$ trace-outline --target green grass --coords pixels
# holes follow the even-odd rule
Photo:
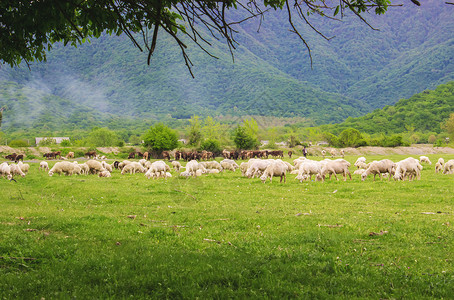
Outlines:
[[[50,177],[33,164],[27,177],[17,179],[17,183],[0,179],[0,295],[1,299],[105,298],[324,298],[348,299],[361,298],[450,298],[454,293],[454,272],[452,254],[454,250],[454,175],[434,174],[433,166],[425,166],[421,181],[405,182],[361,180],[357,174],[352,181],[297,182],[291,174],[285,183],[262,184],[259,179],[244,179],[239,172],[184,179],[174,177],[166,180],[147,180],[143,174],[121,176],[116,170],[111,178],[99,178],[94,176]],[[405,158],[397,155],[388,157],[395,161]],[[429,156],[434,164],[440,155]],[[443,155],[446,161],[454,156]],[[382,158],[374,155],[367,160]],[[357,157],[347,157],[353,163]],[[368,235],[385,231],[383,235]]]

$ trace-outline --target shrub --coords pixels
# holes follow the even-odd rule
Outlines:
[[[65,139],[66,140],[63,140],[60,144],[60,146],[65,147],[69,147],[71,146],[71,142],[70,141]]]
[[[168,127],[161,123],[159,123],[151,127],[144,135],[143,138],[144,142],[144,146],[149,148],[156,153],[160,153],[166,150],[172,150],[178,146],[178,140],[176,132]]]
[[[221,149],[219,141],[212,139],[207,139],[203,141],[200,146],[200,150],[204,150],[209,151],[214,153],[218,153],[221,152]]]
[[[22,147],[28,147],[29,145],[28,141],[23,139],[19,140],[13,140],[8,143],[8,147],[9,146],[13,148]]]
[[[239,126],[234,130],[233,135],[233,140],[235,144],[237,149],[257,149],[260,143],[259,143],[258,139],[247,133],[247,132],[246,128],[242,126]]]

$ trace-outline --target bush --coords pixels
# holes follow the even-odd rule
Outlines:
[[[60,144],[60,146],[65,147],[69,147],[71,146],[71,142],[68,140],[63,140]]]
[[[143,138],[145,147],[152,149],[152,151],[158,154],[162,154],[162,151],[175,149],[178,145],[178,138],[176,132],[168,127],[161,123],[159,123],[151,127],[144,135]]]
[[[353,147],[366,146],[367,144],[361,133],[357,130],[352,128],[348,128],[350,129],[346,129],[341,132],[338,138],[338,146],[343,147]]]
[[[200,146],[200,150],[204,150],[209,151],[215,153],[219,153],[222,151],[220,145],[219,141],[212,139],[207,139],[203,141]]]
[[[39,142],[39,146],[44,147],[49,147],[57,145],[56,142],[56,140],[52,138],[48,137],[49,138],[44,138]]]
[[[234,130],[233,135],[233,140],[235,144],[237,149],[244,149],[242,150],[251,149],[257,149],[260,144],[258,140],[254,137],[247,133],[247,132],[246,128],[242,126],[239,126]]]
[[[8,143],[8,147],[9,146],[13,148],[24,147],[28,147],[29,145],[29,144],[27,140],[22,139],[20,140],[13,140]]]

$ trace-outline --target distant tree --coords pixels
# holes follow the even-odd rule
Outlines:
[[[428,143],[433,144],[434,144],[437,139],[435,135],[430,135],[428,138]]]
[[[348,129],[343,130],[340,134],[338,138],[338,145],[341,147],[354,147],[365,146],[366,142],[363,137],[361,133],[356,129],[352,128],[348,128]]]
[[[144,146],[149,148],[159,154],[163,151],[168,150],[172,150],[178,146],[178,137],[176,132],[168,127],[161,123],[158,123],[153,126],[151,126],[149,130],[143,135]]]
[[[220,138],[220,133],[221,127],[220,123],[216,122],[211,116],[209,116],[204,120],[204,124],[202,128],[202,134],[206,139],[215,140],[219,140]]]
[[[237,24],[255,16],[264,21],[264,14],[271,9],[284,10],[288,15],[288,27],[305,46],[312,62],[310,47],[295,25],[294,20],[298,18],[322,37],[328,40],[307,16],[312,15],[322,18],[341,18],[349,12],[369,25],[363,16],[372,10],[377,14],[383,14],[391,4],[389,0],[348,0],[327,2],[322,0],[303,0],[299,1],[279,0],[249,1],[245,2],[236,0],[222,1],[206,1],[202,0],[190,1],[152,1],[140,0],[136,1],[80,0],[42,0],[38,1],[0,1],[0,25],[0,60],[13,66],[24,60],[28,62],[36,60],[41,61],[46,59],[46,50],[51,49],[53,43],[60,41],[75,46],[92,37],[98,38],[104,32],[117,35],[125,33],[141,51],[147,50],[149,65],[158,40],[158,33],[169,35],[179,46],[185,63],[191,73],[191,62],[186,52],[186,41],[190,40],[210,54],[206,48],[211,45],[202,30],[206,28],[208,33],[218,39],[223,38],[232,51],[237,45],[235,38]]]
[[[454,113],[451,113],[449,117],[442,125],[442,129],[446,130],[450,136],[451,140],[454,140]]]
[[[198,147],[202,139],[201,126],[201,124],[199,116],[193,115],[189,121],[189,125],[187,128],[188,141],[188,145],[196,147]]]
[[[142,140],[139,136],[135,135],[131,135],[129,139],[129,143],[133,145],[141,145],[142,141]]]
[[[219,141],[214,139],[207,139],[203,141],[200,146],[200,150],[204,150],[209,151],[215,153],[219,153],[222,151],[220,145]]]
[[[94,128],[89,134],[86,140],[87,144],[91,146],[99,147],[103,147],[114,146],[118,144],[119,139],[117,135],[114,131],[109,130],[108,128]]]
[[[250,134],[247,129],[243,126],[238,125],[235,129],[233,133],[233,140],[235,144],[237,149],[254,149],[258,148],[259,144],[259,143],[258,139]]]

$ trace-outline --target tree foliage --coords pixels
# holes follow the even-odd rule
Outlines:
[[[148,52],[148,64],[155,49],[159,32],[172,37],[179,46],[186,65],[191,70],[191,62],[186,52],[187,44],[182,38],[182,34],[203,49],[211,45],[201,33],[201,28],[205,28],[216,38],[224,39],[231,50],[237,46],[235,38],[235,25],[253,17],[263,18],[264,13],[271,8],[285,11],[288,15],[288,26],[310,51],[308,44],[294,24],[294,18],[300,18],[317,33],[324,37],[322,33],[313,25],[307,16],[313,14],[323,17],[342,18],[346,12],[352,13],[367,23],[362,14],[372,10],[377,14],[385,13],[390,3],[390,0],[344,0],[330,4],[322,0],[306,0],[291,2],[287,0],[266,0],[262,1],[250,0],[246,2],[233,0],[219,1],[200,0],[192,1],[150,1],[144,0],[134,1],[84,0],[43,0],[39,1],[0,1],[0,45],[0,59],[11,65],[18,65],[23,59],[27,62],[37,60],[41,61],[46,59],[46,49],[50,49],[53,43],[58,41],[75,46],[84,42],[87,38],[100,36],[102,32],[119,35],[125,33],[140,50]],[[143,43],[135,37],[135,33],[142,35]],[[240,14],[234,13],[241,10]]]
[[[235,129],[233,133],[233,140],[235,144],[237,149],[254,149],[258,148],[259,144],[260,144],[256,135],[255,137],[247,127],[243,125],[243,126],[238,125]]]
[[[87,141],[88,145],[98,147],[104,147],[108,146],[117,145],[119,141],[119,139],[116,133],[111,130],[107,128],[93,128],[93,130],[88,134]]]
[[[151,149],[157,153],[161,153],[162,151],[175,149],[178,145],[178,138],[176,132],[168,127],[161,123],[158,123],[153,126],[151,126],[149,130],[143,135],[144,146]]]

